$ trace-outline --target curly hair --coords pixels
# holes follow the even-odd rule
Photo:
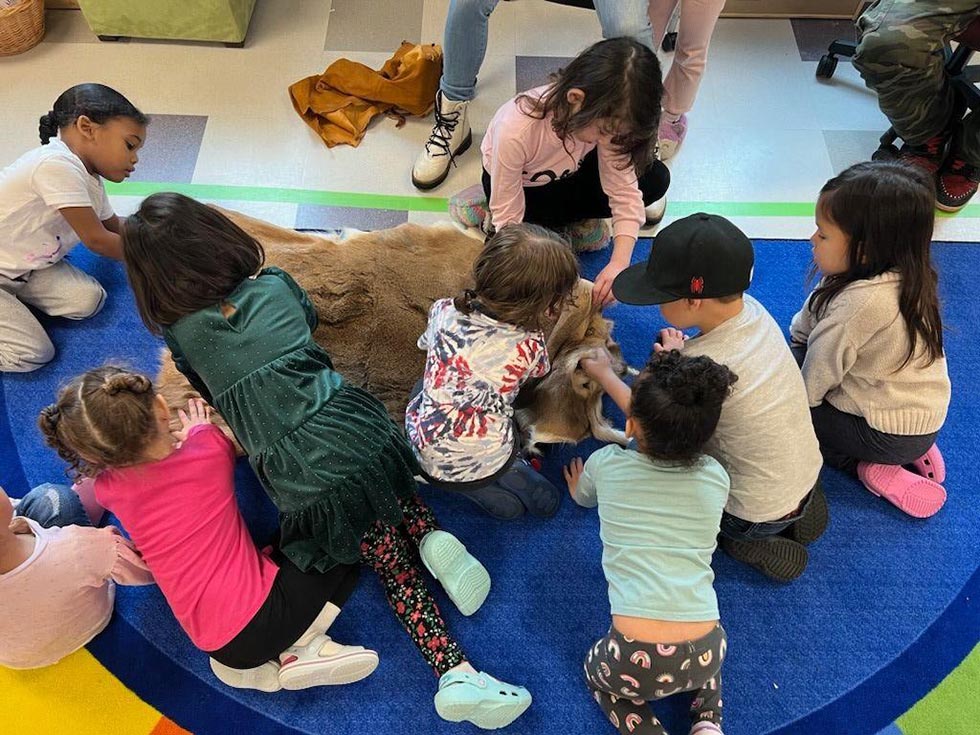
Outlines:
[[[107,468],[131,465],[141,461],[144,450],[156,434],[155,391],[149,378],[121,367],[107,365],[89,371],[73,379],[61,390],[55,403],[44,408],[39,415],[38,424],[48,444],[69,464],[68,475],[74,478],[90,477]]]
[[[579,279],[578,261],[566,241],[554,232],[536,225],[524,223],[506,225],[490,238],[474,265],[473,274],[474,286],[455,297],[454,306],[465,315],[478,310],[498,320],[532,331],[544,331],[569,301]]]
[[[716,429],[723,404],[738,378],[731,370],[705,356],[686,356],[675,350],[654,354],[632,386],[630,416],[638,428],[637,444],[641,452],[654,459],[686,466],[695,464],[701,455],[702,449]]]

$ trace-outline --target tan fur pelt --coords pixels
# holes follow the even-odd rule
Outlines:
[[[410,390],[424,372],[425,354],[415,343],[425,328],[429,308],[436,299],[457,294],[470,284],[472,265],[483,243],[449,225],[423,226],[409,223],[390,229],[355,234],[343,239],[286,229],[233,212],[224,213],[264,245],[267,265],[277,265],[291,274],[309,294],[320,316],[315,338],[329,352],[337,370],[351,382],[366,389],[383,401],[394,421],[401,423]],[[590,433],[604,440],[623,441],[622,433],[614,431],[601,416],[601,389],[578,368],[580,358],[600,345],[608,346],[624,370],[618,346],[611,338],[612,323],[590,306],[590,282],[581,281],[574,304],[565,310],[548,340],[553,371],[521,394],[524,405],[517,416],[532,442],[579,441]],[[167,351],[163,352],[156,385],[174,411],[173,427],[177,428],[176,409],[185,406],[189,398],[197,395],[173,364]]]

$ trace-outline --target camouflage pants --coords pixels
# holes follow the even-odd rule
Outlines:
[[[877,92],[880,109],[888,117],[899,136],[908,144],[920,144],[943,131],[951,122],[956,97],[943,72],[943,48],[946,41],[962,32],[972,21],[980,17],[980,3],[975,0],[877,0],[857,20],[860,43],[853,61],[868,87]],[[966,161],[980,166],[980,113],[972,112],[963,119],[958,148]]]

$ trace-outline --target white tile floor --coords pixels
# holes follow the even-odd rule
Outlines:
[[[333,60],[345,56],[377,68],[395,49],[376,51],[378,29],[345,30],[341,48],[330,49],[330,0],[258,0],[245,50],[227,49],[219,45],[134,41],[111,44],[97,42],[78,11],[53,11],[49,39],[28,53],[0,61],[0,165],[36,145],[37,120],[63,89],[82,81],[100,81],[115,86],[149,114],[207,115],[208,120],[193,176],[193,184],[323,190],[417,197],[410,181],[410,168],[430,129],[431,120],[412,119],[400,129],[389,119],[377,120],[360,146],[328,149],[293,111],[287,92],[289,84],[323,70]],[[859,157],[888,124],[852,66],[842,62],[831,84],[818,83],[814,77],[815,62],[802,62],[789,20],[720,20],[713,40],[708,69],[690,123],[687,141],[671,164],[673,180],[667,217],[738,203],[811,203],[828,176]],[[470,114],[477,141],[496,108],[515,93],[515,56],[572,56],[601,36],[594,13],[535,0],[502,1],[491,18],[488,52]],[[732,216],[752,237],[808,237],[812,226],[810,217]],[[448,0],[423,0],[419,22],[403,23],[406,32],[426,42],[440,42]],[[980,202],[957,217],[940,218],[936,239],[980,240]],[[424,196],[445,197],[479,180],[481,165],[476,142],[444,185]],[[230,201],[223,204],[291,226],[298,207],[280,202]],[[116,202],[121,212],[130,211],[139,198],[121,195]],[[441,215],[411,211],[411,221],[432,221]],[[376,4],[381,18],[387,0],[355,0],[360,4]],[[337,8],[348,13],[352,0]],[[385,29],[396,22],[385,15]],[[154,145],[152,125],[147,145]]]

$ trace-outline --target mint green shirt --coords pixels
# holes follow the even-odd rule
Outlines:
[[[656,461],[635,450],[609,445],[590,455],[573,497],[579,505],[598,508],[603,549],[602,562],[607,581],[611,614],[672,621],[704,621],[719,619],[718,602],[712,585],[714,577],[710,564],[730,486],[728,474],[716,460],[705,455],[694,467],[679,467]]]

